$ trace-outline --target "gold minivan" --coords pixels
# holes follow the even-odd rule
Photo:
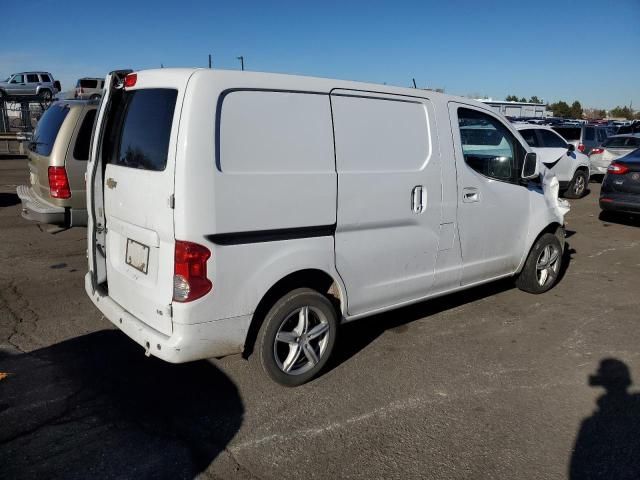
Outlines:
[[[75,226],[86,226],[87,220],[85,175],[98,101],[65,100],[53,103],[40,118],[32,138],[28,145],[29,185],[17,186],[17,193],[22,203],[22,216],[29,220],[68,227]]]

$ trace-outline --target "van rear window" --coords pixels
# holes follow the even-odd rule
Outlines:
[[[104,155],[108,162],[117,165],[133,168],[156,171],[163,171],[166,166],[172,124],[177,96],[177,91],[172,89],[143,89],[124,92],[122,99],[116,104],[115,109],[107,127],[105,149]]]
[[[78,81],[80,88],[94,89],[98,87],[98,81],[93,79],[82,79]]]
[[[29,145],[30,150],[38,154],[46,156],[50,155],[58,133],[69,111],[68,105],[53,105],[48,108],[40,119],[35,130],[32,140]]]

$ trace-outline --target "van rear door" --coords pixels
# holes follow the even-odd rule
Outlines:
[[[178,99],[185,88],[178,81],[171,83],[171,75],[161,75],[145,72],[137,75],[136,86],[126,87],[134,82],[125,81],[125,89],[113,98],[103,141],[102,159],[105,164],[104,175],[104,207],[106,230],[106,265],[109,296],[126,310],[153,328],[168,336],[172,332],[171,307],[173,291],[174,247],[175,243],[173,209],[174,178],[178,124],[181,103]]]

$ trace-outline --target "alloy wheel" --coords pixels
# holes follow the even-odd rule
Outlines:
[[[536,277],[539,285],[543,286],[558,273],[560,262],[560,250],[554,245],[546,245],[541,252],[536,263]]]

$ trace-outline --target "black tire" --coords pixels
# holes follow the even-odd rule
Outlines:
[[[97,100],[101,98],[101,95],[97,94],[94,94],[90,96],[90,100]]]
[[[562,267],[563,253],[561,244],[558,238],[554,234],[546,233],[539,237],[530,251],[524,266],[516,279],[516,285],[519,289],[529,293],[538,294],[546,292],[554,286]],[[549,264],[546,277],[542,275],[538,265],[543,266],[542,258],[547,247],[555,251],[557,256]],[[544,281],[540,281],[544,278]]]
[[[582,198],[586,194],[588,183],[588,176],[584,170],[577,170],[575,173],[564,194],[565,198],[575,199]]]
[[[253,357],[254,362],[258,361],[265,373],[276,382],[284,386],[292,387],[304,384],[318,375],[326,364],[333,350],[337,334],[338,319],[336,310],[328,298],[316,291],[308,288],[301,288],[289,292],[277,301],[266,315],[258,334]],[[326,324],[326,331],[317,337],[306,337],[315,327],[317,332],[324,329]],[[301,320],[304,316],[301,312],[306,307],[307,322]],[[296,330],[301,323],[306,324],[304,331]],[[315,363],[312,353],[306,354],[311,347],[315,353]],[[285,340],[276,340],[277,335]],[[288,366],[291,373],[284,371]]]
[[[50,90],[46,89],[42,89],[39,93],[39,97],[42,102],[50,102],[52,99],[52,93]]]

